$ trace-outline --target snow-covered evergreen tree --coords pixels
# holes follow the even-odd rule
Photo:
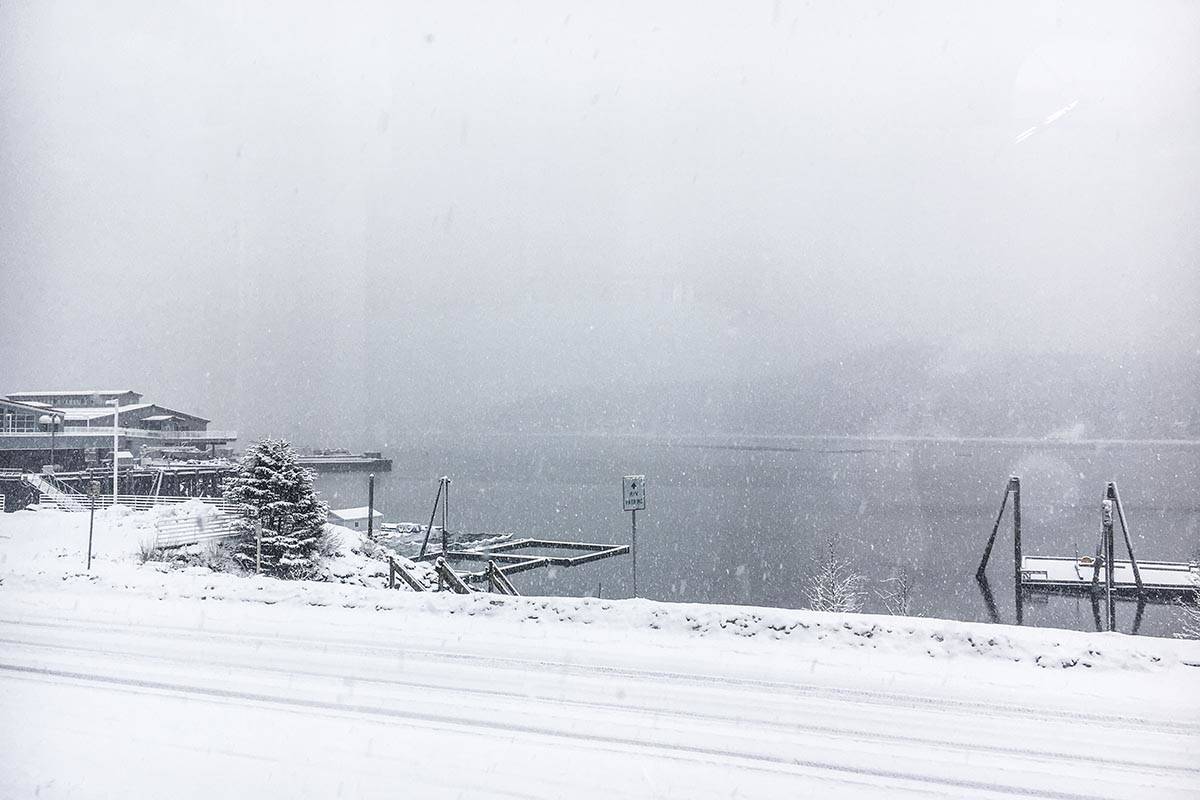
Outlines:
[[[238,507],[239,527],[242,532],[235,555],[238,562],[249,569],[254,570],[256,557],[256,540],[253,513],[262,524],[262,572],[285,578],[307,578],[317,569],[316,554],[327,516],[327,506],[316,498],[311,473],[300,464],[290,444],[285,440],[265,438],[249,447],[236,471],[224,484],[224,498]]]

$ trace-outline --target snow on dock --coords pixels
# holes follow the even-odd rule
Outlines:
[[[1021,560],[1021,582],[1024,587],[1052,591],[1090,591],[1096,571],[1096,559],[1088,556],[1078,557],[1055,557],[1027,556]],[[1144,561],[1139,559],[1137,563],[1145,591],[1161,594],[1185,594],[1200,587],[1200,562],[1176,562]],[[1131,561],[1126,560],[1113,560],[1113,590],[1119,593],[1136,593],[1138,589]],[[1099,588],[1107,587],[1105,570],[1102,563],[1096,581]]]

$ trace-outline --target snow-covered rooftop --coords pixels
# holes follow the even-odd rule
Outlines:
[[[82,408],[73,408],[64,410],[66,419],[71,420],[85,420],[108,416],[112,415],[113,411],[112,407],[86,407]],[[120,413],[152,407],[155,404],[149,403],[138,403],[119,407],[118,412]]]
[[[368,515],[368,506],[342,509],[334,509],[329,511],[329,516],[335,516],[340,519],[345,520],[366,519]],[[384,515],[376,509],[373,513],[373,517],[378,518]]]
[[[16,398],[22,397],[45,396],[73,396],[96,395],[106,395],[141,394],[133,390],[128,389],[122,390],[104,390],[90,389],[88,390],[68,390],[46,391],[23,391],[10,393],[6,396]]]

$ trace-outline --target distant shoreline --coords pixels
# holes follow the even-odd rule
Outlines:
[[[642,440],[662,445],[703,449],[793,451],[813,448],[789,447],[771,443],[788,442],[820,442],[866,444],[960,444],[1013,447],[1029,447],[1034,446],[1063,448],[1140,447],[1200,448],[1200,439],[1132,438],[1077,438],[898,435],[799,434],[719,434],[681,435],[592,431],[531,432],[516,431],[466,432],[462,431],[428,431],[426,435],[432,437],[448,436],[490,438],[508,437],[553,438],[592,438]]]

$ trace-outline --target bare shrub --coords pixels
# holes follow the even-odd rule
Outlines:
[[[904,567],[898,567],[890,578],[883,581],[885,588],[877,593],[884,606],[887,614],[900,616],[913,616],[913,600],[912,595],[914,584],[912,577]]]
[[[139,564],[144,564],[150,561],[159,561],[163,560],[163,550],[157,546],[157,539],[153,536],[148,536],[140,539],[138,543],[138,547],[137,556]]]
[[[322,560],[328,560],[335,557],[338,553],[342,543],[342,537],[331,527],[326,527],[318,540],[317,549],[317,553]]]
[[[809,607],[814,610],[836,612],[858,612],[862,609],[864,592],[863,588],[865,581],[864,577],[855,571],[851,562],[838,556],[837,551],[838,537],[835,535],[830,538],[824,558],[808,589]]]

